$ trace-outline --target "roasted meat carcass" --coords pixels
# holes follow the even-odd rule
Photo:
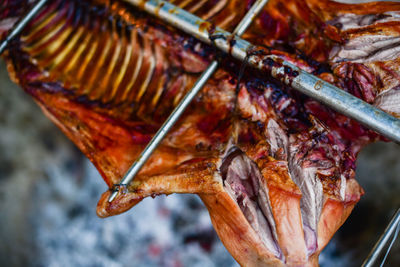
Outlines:
[[[51,2],[10,46],[5,56],[10,75],[42,108],[45,114],[82,150],[98,169],[110,189],[100,199],[97,209],[98,216],[105,217],[125,212],[146,197],[174,193],[197,193],[208,208],[214,226],[223,243],[239,263],[246,266],[263,265],[309,266],[318,264],[318,255],[335,232],[347,218],[363,191],[355,180],[355,159],[362,146],[382,138],[375,133],[267,76],[219,53],[215,49],[144,14],[125,1],[94,0],[90,1],[56,0]],[[396,116],[400,117],[400,34],[400,3],[343,4],[325,0],[271,0],[243,37],[260,47],[257,53],[274,54]],[[127,186],[118,185],[120,179],[185,93],[214,58],[220,59],[221,66],[132,183]],[[205,1],[170,1],[175,4],[231,32],[254,1]],[[0,32],[3,36],[31,1],[4,1],[0,10]],[[107,202],[111,191],[116,186],[120,192],[113,202]]]

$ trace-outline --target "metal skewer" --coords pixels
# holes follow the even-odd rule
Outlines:
[[[398,230],[400,223],[400,208],[399,208],[390,221],[385,230],[373,248],[364,262],[363,261],[362,267],[372,267],[378,258],[381,253],[381,252],[388,242],[391,236],[394,234],[393,240],[391,245],[389,245],[388,251],[388,253],[398,233]],[[396,228],[397,230],[395,233]]]
[[[268,72],[274,77],[289,85],[293,88],[311,97],[337,111],[361,123],[367,127],[400,144],[400,120],[348,93],[341,89],[322,80],[311,74],[298,68],[289,62],[280,60],[282,62],[276,67],[272,66]],[[211,44],[208,31],[198,26],[208,25],[213,28],[211,24],[192,14],[169,3],[161,0],[149,0],[145,2],[142,0],[124,0],[124,1],[136,6],[150,14],[206,43]],[[264,56],[260,59],[260,55],[248,56],[247,52],[255,48],[252,44],[238,37],[233,45],[229,40],[230,33],[216,26],[213,33],[226,38],[219,38],[213,41],[214,45],[225,53],[229,53],[235,58],[241,61],[248,59],[247,63],[254,67],[265,71],[265,65],[262,61],[268,58],[274,60],[279,59],[275,56],[271,55]],[[294,78],[285,73],[285,68],[289,67],[293,71],[299,74]]]
[[[36,3],[30,11],[13,27],[13,30],[9,33],[5,39],[1,41],[0,46],[0,55],[2,54],[8,45],[10,41],[16,37],[26,26],[35,16],[46,3],[49,0],[40,0],[40,1]]]
[[[131,182],[164,138],[180,117],[197,94],[204,86],[208,80],[214,74],[218,67],[218,63],[215,59],[202,74],[191,89],[188,92],[176,107],[157,132],[140,155],[132,165],[119,184],[125,186]],[[246,30],[257,15],[269,0],[257,0],[243,18],[234,30],[233,35],[241,36]],[[113,192],[110,196],[108,201],[112,202],[118,194],[117,188]]]
[[[274,77],[289,85],[295,89],[356,120],[386,137],[400,144],[400,120],[340,89],[300,69],[289,62],[284,61],[278,66],[271,66],[269,70],[270,74]],[[161,0],[149,0],[145,2],[142,0],[124,0],[124,1],[136,6],[166,22],[206,43],[210,44],[211,42],[208,30],[201,30],[200,25],[208,25],[211,30],[212,24],[192,14],[169,3]],[[131,182],[155,149],[175,123],[197,93],[202,87],[208,79],[215,71],[218,65],[217,62],[212,62],[208,68],[200,77],[194,86],[175,109],[122,179],[120,185],[125,186]],[[213,33],[226,38],[218,38],[213,42],[216,47],[225,52],[230,54],[237,59],[243,61],[247,58],[249,64],[264,71],[265,68],[264,60],[269,58],[274,61],[279,58],[272,55],[263,56],[260,61],[260,56],[248,56],[246,52],[255,47],[248,42],[238,37],[235,38],[234,44],[228,40],[232,34],[216,26]],[[257,10],[261,10],[255,8],[255,12],[249,12],[235,30],[236,33],[242,34],[255,16]],[[109,196],[109,202],[113,201],[118,194],[118,188],[114,188],[114,192]],[[296,73],[296,77],[290,77],[284,70],[290,67],[291,73]],[[262,2],[257,0],[256,4]]]

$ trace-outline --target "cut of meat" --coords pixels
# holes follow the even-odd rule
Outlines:
[[[161,194],[182,193],[198,194],[207,207],[216,230],[224,244],[239,263],[246,266],[267,265],[309,266],[318,264],[318,255],[348,216],[363,192],[355,179],[355,158],[363,146],[381,138],[377,134],[258,71],[247,68],[242,77],[238,77],[241,64],[227,56],[219,57],[215,49],[144,14],[124,1],[102,1],[55,0],[50,3],[11,45],[5,56],[11,77],[38,102],[45,113],[86,155],[98,169],[110,189],[102,195],[97,208],[98,216],[105,217],[115,215],[130,209],[144,198]],[[349,5],[323,0],[270,0],[268,4],[244,36],[265,53],[276,55],[382,109],[399,117],[400,59],[399,55],[400,3],[371,3],[359,5]],[[124,187],[117,183],[173,109],[192,86],[201,73],[214,58],[220,58],[220,67],[162,143],[132,183]],[[230,32],[254,1],[170,1]],[[0,10],[0,34],[4,34],[22,13],[23,9],[13,9],[15,2],[6,0]],[[108,197],[115,186],[120,190],[117,198],[109,204]],[[20,8],[28,5],[29,1],[20,0]]]

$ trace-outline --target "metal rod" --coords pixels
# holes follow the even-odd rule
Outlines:
[[[180,117],[196,95],[204,86],[209,79],[214,74],[218,67],[218,63],[215,59],[202,74],[191,89],[188,92],[164,123],[137,159],[132,165],[121,181],[120,185],[126,185],[131,182],[164,138]],[[257,15],[269,0],[257,0],[243,18],[234,30],[233,34],[240,36],[243,34]],[[118,191],[114,190],[109,198],[109,202],[113,201],[118,194]]]
[[[252,6],[239,23],[234,30],[233,33],[236,36],[242,36],[251,24],[255,18],[261,11],[268,1],[269,0],[257,0]]]
[[[333,109],[361,123],[367,127],[400,144],[400,120],[369,104],[337,87],[330,84],[296,67],[289,62],[283,61],[280,67],[274,67],[269,71],[271,75],[289,85],[293,88],[323,103]],[[190,13],[162,0],[149,0],[145,2],[142,0],[123,0],[142,9],[169,24],[189,34],[206,43],[210,44],[209,34],[208,30],[213,29],[211,24]],[[214,40],[215,46],[224,52],[229,53],[235,58],[241,61],[245,60],[249,50],[254,49],[253,45],[239,37],[235,38],[236,43],[229,42],[230,33],[216,26],[214,33],[225,37]],[[277,59],[277,57],[272,56],[264,56],[260,60],[260,56],[252,56],[248,57],[248,63],[254,67],[265,70],[265,66],[262,62],[266,58]],[[285,73],[284,68],[286,66],[299,73],[295,78]],[[209,26],[208,29],[204,25]]]
[[[382,251],[400,223],[400,208],[399,208],[390,221],[385,230],[373,248],[364,262],[363,261],[362,267],[372,267],[374,263],[375,263]]]
[[[193,87],[185,96],[177,106],[151,140],[146,147],[132,165],[119,184],[124,185],[129,184],[147,161],[157,147],[175,123],[179,118],[186,108],[191,102],[198,92],[204,85],[212,74],[214,73],[218,66],[218,62],[213,61],[206,70],[202,74]],[[112,202],[118,194],[117,188],[114,188],[113,192],[107,201]]]
[[[26,26],[35,16],[46,3],[49,0],[40,0],[40,1],[36,3],[30,11],[13,27],[12,31],[7,35],[5,39],[1,41],[0,46],[0,55],[2,54],[8,45],[10,41],[16,37]]]

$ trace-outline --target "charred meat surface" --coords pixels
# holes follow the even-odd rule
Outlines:
[[[214,226],[222,241],[241,265],[313,266],[318,264],[318,255],[348,216],[364,191],[355,180],[355,160],[360,148],[382,137],[348,118],[299,93],[258,71],[248,68],[240,75],[241,63],[220,54],[213,48],[144,14],[125,1],[89,0],[52,0],[12,44],[5,55],[10,75],[41,107],[46,115],[82,150],[98,169],[110,189],[114,187],[163,122],[214,57],[220,60],[220,68],[209,81],[133,182],[120,190],[118,197],[111,204],[107,201],[111,191],[104,192],[96,211],[102,217],[116,215],[129,209],[146,197],[174,193],[198,193],[209,211]],[[244,37],[260,48],[260,53],[273,54],[400,118],[400,49],[400,3],[342,4],[326,0],[270,0]],[[170,1],[230,32],[254,1]],[[5,35],[31,1],[3,1],[0,11],[0,34]],[[272,62],[265,61],[266,68]]]

